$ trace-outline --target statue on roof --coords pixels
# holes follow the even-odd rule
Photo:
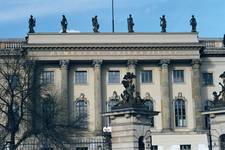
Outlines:
[[[134,29],[133,31],[134,24],[133,19],[131,14],[130,14],[128,19],[127,17],[128,30],[128,32],[134,32]]]
[[[29,32],[27,33],[35,33],[34,28],[36,24],[36,19],[31,15],[30,14],[29,23]]]
[[[196,31],[197,23],[196,19],[193,14],[192,17],[190,20],[190,24],[192,27],[191,33],[192,32],[198,32]]]
[[[166,32],[166,30],[167,24],[166,19],[164,14],[161,18],[160,16],[160,20],[161,32]]]
[[[99,31],[98,32],[99,28],[99,24],[97,19],[97,15],[93,17],[92,16],[92,20],[93,32],[98,33]]]
[[[68,23],[66,18],[65,15],[62,15],[61,25],[62,27],[62,33],[66,33],[67,31],[67,27]]]

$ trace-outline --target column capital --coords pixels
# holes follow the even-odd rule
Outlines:
[[[159,65],[160,64],[162,68],[167,68],[170,63],[170,60],[168,59],[164,59],[160,60],[160,61]]]
[[[104,60],[98,59],[94,60],[93,59],[92,65],[95,67],[100,67],[103,61]]]
[[[62,68],[67,67],[68,67],[70,61],[68,60],[60,60],[60,65]]]
[[[193,59],[191,63],[192,64],[192,68],[195,69],[199,69],[200,67],[201,61],[198,59]]]
[[[138,60],[134,59],[129,59],[127,62],[127,66],[130,67],[136,67],[136,66],[138,62]]]

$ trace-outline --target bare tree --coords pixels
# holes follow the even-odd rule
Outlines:
[[[69,137],[71,129],[77,128],[76,124],[73,122],[67,123],[60,121],[60,119],[66,116],[62,116],[63,108],[60,104],[60,96],[55,95],[51,93],[49,89],[43,84],[36,81],[40,78],[35,77],[34,65],[33,61],[24,58],[21,51],[11,50],[5,50],[1,52],[0,65],[0,145],[1,149],[9,148],[11,150],[15,150],[24,142],[30,138],[33,137],[43,141],[44,138],[46,142],[52,144],[61,149],[66,149],[64,144],[69,142]],[[78,122],[79,122],[79,118],[78,120],[74,122]]]

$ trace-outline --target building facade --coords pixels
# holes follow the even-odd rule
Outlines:
[[[221,88],[217,85],[220,81],[219,76],[225,69],[225,50],[222,39],[199,38],[196,33],[32,33],[28,35],[26,42],[16,41],[1,41],[1,48],[10,48],[14,43],[15,48],[21,48],[25,51],[28,58],[35,61],[38,77],[42,77],[43,81],[51,86],[63,96],[63,104],[68,110],[65,119],[72,120],[79,116],[84,118],[80,125],[85,132],[84,138],[94,138],[101,137],[103,128],[111,126],[108,118],[103,117],[102,113],[110,111],[112,106],[116,104],[120,99],[120,94],[124,91],[121,82],[124,75],[128,72],[132,72],[137,76],[135,80],[136,90],[140,92],[140,96],[144,99],[151,110],[160,111],[159,115],[153,118],[149,127],[152,134],[152,144],[154,149],[163,150],[185,150],[189,149],[196,150],[207,150],[209,144],[207,122],[204,115],[200,112],[204,111],[207,101],[213,99],[212,92]],[[222,133],[218,129],[218,134]]]

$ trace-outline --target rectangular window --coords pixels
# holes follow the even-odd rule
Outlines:
[[[175,83],[184,82],[184,70],[173,70],[173,80]]]
[[[120,71],[109,71],[108,74],[108,83],[120,83]]]
[[[20,86],[20,77],[17,73],[17,75],[11,75],[9,76],[10,84],[12,87],[12,88],[16,88]]]
[[[203,78],[202,79],[203,85],[213,85],[213,73],[203,73],[202,76]]]
[[[191,145],[180,145],[180,150],[191,150]]]
[[[158,146],[156,145],[152,145],[152,150],[158,150]]]
[[[152,83],[152,70],[143,70],[145,71],[141,71],[141,82],[144,83]]]
[[[76,71],[75,74],[75,83],[80,84],[86,84],[87,82],[87,71]]]
[[[47,84],[54,84],[54,71],[43,71],[41,75],[41,79],[42,83]]]

